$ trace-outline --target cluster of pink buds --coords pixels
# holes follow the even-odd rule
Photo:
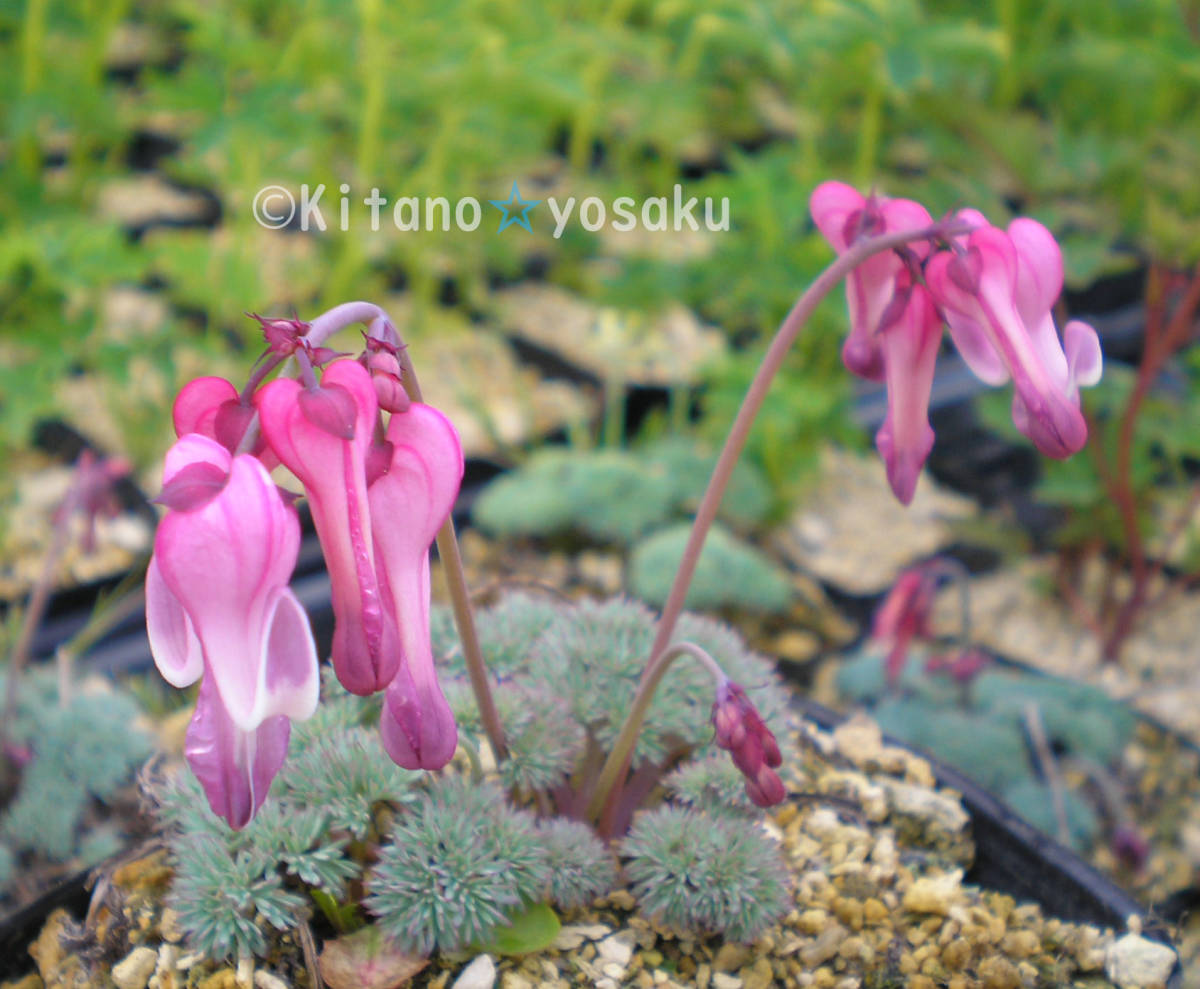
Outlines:
[[[430,638],[429,547],[452,509],[462,477],[463,457],[455,429],[439,411],[409,399],[403,388],[395,333],[384,321],[375,326],[359,361],[318,345],[303,321],[260,319],[269,348],[242,393],[224,378],[204,377],[185,385],[174,406],[177,441],[167,456],[161,501],[169,510],[159,526],[147,582],[147,622],[154,659],[165,679],[179,687],[203,678],[185,753],[214,810],[239,828],[254,816],[286,754],[291,721],[310,717],[318,701],[317,657],[308,620],[288,585],[298,554],[300,530],[297,512],[268,474],[281,463],[303,484],[331,579],[335,627],[331,661],[341,684],[357,695],[386,691],[381,722],[382,741],[391,758],[407,769],[438,769],[450,760],[458,743],[455,721],[435,676]],[[266,374],[288,356],[296,357],[302,379],[278,378],[263,385]]]
[[[1064,285],[1061,249],[1047,229],[1030,218],[1015,219],[1004,231],[991,225],[977,210],[962,210],[952,217],[971,229],[942,243],[915,241],[907,247],[874,255],[848,276],[846,289],[851,328],[842,353],[847,368],[862,378],[887,382],[888,414],[875,439],[895,495],[906,504],[913,498],[917,479],[934,441],[927,410],[944,323],[969,369],[989,386],[1014,381],[1012,415],[1017,428],[1049,456],[1062,459],[1083,448],[1088,433],[1079,405],[1078,387],[1098,383],[1103,359],[1095,329],[1079,321],[1067,322],[1060,342],[1051,311]],[[916,201],[864,196],[841,182],[825,182],[814,191],[809,205],[816,225],[833,248],[843,254],[859,240],[886,233],[921,230],[932,225],[930,213]]]
[[[733,762],[745,778],[745,790],[751,801],[759,807],[770,807],[782,802],[787,796],[782,782],[775,770],[782,764],[782,756],[777,742],[741,686],[724,678],[718,686],[712,710],[712,718],[717,746],[730,752]]]

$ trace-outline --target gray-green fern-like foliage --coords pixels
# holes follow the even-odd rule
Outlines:
[[[624,599],[568,605],[531,594],[513,594],[478,614],[478,629],[510,751],[491,782],[478,779],[487,745],[453,628],[441,611],[433,615],[433,639],[458,727],[471,779],[452,771],[436,776],[397,769],[383,751],[376,732],[380,700],[350,695],[327,673],[319,712],[294,728],[290,753],[266,803],[248,827],[236,833],[211,813],[191,776],[164,785],[160,810],[176,874],[170,898],[192,947],[215,959],[265,953],[269,928],[287,929],[318,905],[342,929],[369,920],[407,952],[427,953],[500,943],[504,928],[536,903],[568,910],[584,907],[612,890],[617,880],[614,853],[583,823],[544,815],[547,807],[571,808],[573,782],[608,751],[629,709],[653,638],[655,617],[644,605]],[[653,775],[676,769],[666,783],[680,805],[662,819],[710,859],[703,874],[728,887],[718,895],[701,885],[689,888],[678,853],[646,839],[656,818],[643,818],[623,850],[636,875],[661,876],[675,892],[669,903],[640,879],[634,890],[644,909],[674,924],[736,938],[751,937],[778,914],[780,861],[767,836],[753,826],[753,814],[727,756],[712,744],[713,677],[690,657],[681,656],[663,681],[634,754],[634,770]],[[771,664],[751,652],[733,630],[707,617],[684,615],[677,635],[702,647],[748,692],[773,731],[780,735],[788,729],[787,700]]]
[[[633,893],[642,909],[676,930],[718,932],[735,941],[751,941],[785,913],[791,901],[778,847],[763,831],[749,824],[711,816],[694,809],[667,806],[640,814],[620,848]]]
[[[543,897],[550,878],[549,861],[542,850],[532,814],[509,807],[501,791],[487,783],[469,784],[458,778],[433,783],[426,800],[399,820],[368,882],[367,908],[378,917],[381,929],[407,950],[425,954],[437,949],[455,950],[486,939],[518,909]]]
[[[108,828],[90,837],[84,823],[90,809],[99,810],[132,780],[136,769],[154,749],[149,735],[139,727],[141,711],[131,695],[109,685],[89,684],[64,706],[59,703],[55,672],[36,668],[23,676],[13,723],[6,728],[10,741],[27,748],[32,758],[23,768],[17,792],[0,817],[0,854],[11,868],[0,868],[0,895],[11,880],[19,856],[28,854],[63,863],[92,864],[119,847],[120,837]]]
[[[549,695],[565,704],[570,718],[557,718],[556,754],[522,740],[525,732],[542,732],[540,718],[515,718],[509,734],[514,766],[506,772],[563,778],[573,772],[581,748],[573,742],[582,733],[583,748],[590,744],[606,749],[614,740],[631,705],[653,641],[656,616],[642,604],[621,597],[602,602],[586,601],[568,606],[526,593],[514,593],[479,614],[477,621],[485,662],[499,677],[495,692],[499,708],[530,709],[529,696]],[[706,749],[713,738],[710,720],[714,693],[713,678],[690,658],[676,660],[656,694],[634,754],[634,767]],[[686,613],[679,622],[675,640],[696,642],[716,659],[729,677],[743,685],[772,730],[779,736],[788,726],[786,694],[772,664],[748,649],[735,631],[714,619]],[[478,730],[473,698],[465,687],[449,693],[456,715],[469,730]],[[437,654],[450,657],[446,665],[453,671],[460,664],[458,640],[448,632],[436,641]],[[515,646],[524,628],[532,635],[526,645]],[[524,760],[538,763],[521,768]]]
[[[246,829],[234,831],[210,810],[192,774],[183,772],[160,788],[159,818],[167,837],[174,877],[169,897],[192,948],[215,960],[267,953],[266,927],[290,930],[309,912],[314,889],[336,903],[345,895],[347,882],[361,877],[362,865],[346,851],[351,839],[362,840],[377,830],[376,811],[384,805],[398,810],[420,799],[414,785],[422,776],[398,768],[382,750],[376,733],[362,725],[378,715],[378,701],[347,694],[331,675],[323,683],[324,699],[316,715],[293,731],[288,760],[274,782],[270,797]]]

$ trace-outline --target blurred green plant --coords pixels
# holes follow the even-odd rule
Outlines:
[[[1194,527],[1200,494],[1194,471],[1200,460],[1200,439],[1190,426],[1200,414],[1200,355],[1194,350],[1196,313],[1200,306],[1200,267],[1186,277],[1155,264],[1149,273],[1142,353],[1136,368],[1108,365],[1102,383],[1082,398],[1090,429],[1086,454],[1063,461],[1046,460],[1035,494],[1040,502],[1060,510],[1064,520],[1054,534],[1060,555],[1054,588],[1096,637],[1105,661],[1118,661],[1123,645],[1150,611],[1179,583],[1169,578],[1168,567],[1183,573],[1194,571],[1200,549]],[[990,424],[1005,435],[1017,436],[1008,416],[991,395],[982,404]],[[1085,567],[1096,563],[1103,574],[1095,594],[1080,589],[1089,587]]]
[[[0,53],[13,68],[0,82],[8,154],[0,163],[0,209],[8,235],[0,255],[0,444],[24,444],[33,418],[68,409],[59,385],[67,368],[105,379],[115,411],[134,356],[144,354],[173,384],[183,341],[203,366],[231,336],[249,345],[248,330],[228,317],[248,299],[260,310],[316,306],[405,285],[412,299],[414,329],[438,303],[482,309],[491,283],[522,277],[532,262],[554,281],[620,308],[646,311],[680,300],[746,343],[776,323],[826,255],[806,219],[808,191],[831,173],[918,199],[979,205],[998,223],[1016,207],[1047,222],[1063,244],[1073,287],[1136,262],[1136,252],[1176,264],[1198,260],[1200,109],[1196,30],[1185,6],[1166,0],[1079,6],[1069,0],[923,3],[844,0],[798,8],[784,0],[587,3],[567,10],[552,0],[487,5],[361,2],[350,11],[334,0],[309,0],[299,8],[191,0],[34,0],[0,7]],[[658,196],[681,180],[692,194],[731,198],[731,231],[687,242],[664,235],[621,246],[575,225],[558,241],[545,223],[530,234],[400,233],[385,224],[368,238],[362,197],[375,185],[388,195],[490,198],[516,179],[533,183],[534,195]],[[808,455],[804,437],[838,420],[849,389],[843,375],[831,375],[842,318],[830,316],[806,335],[784,412],[761,428],[757,457],[777,490]],[[352,228],[309,235],[262,230],[248,209],[257,189],[275,184],[295,189],[326,185],[325,214],[333,221],[341,183],[352,188]],[[140,185],[131,197],[151,214],[139,222],[113,206],[113,185],[132,176],[210,190],[220,207],[215,229],[180,229],[196,219],[157,210]],[[169,311],[153,342],[122,336],[104,319],[106,293],[119,284],[160,288]],[[129,452],[148,459],[162,442],[147,415],[124,420]],[[708,403],[715,420],[738,372],[735,365],[716,372]],[[794,460],[780,461],[782,442],[798,444]]]

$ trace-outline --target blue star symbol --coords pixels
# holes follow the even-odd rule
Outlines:
[[[515,224],[520,226],[529,232],[533,232],[528,216],[528,212],[541,201],[540,200],[526,201],[521,198],[517,182],[514,181],[509,199],[505,200],[490,200],[489,203],[502,211],[504,215],[500,223],[498,232],[502,232],[509,226]]]

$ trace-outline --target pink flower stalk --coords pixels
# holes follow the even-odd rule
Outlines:
[[[159,526],[146,582],[147,628],[155,662],[167,682],[181,688],[203,677],[198,703],[186,736],[185,754],[214,811],[236,828],[244,827],[260,807],[285,756],[292,719],[305,720],[315,711],[319,690],[316,650],[304,610],[287,585],[298,556],[300,534],[297,513],[285,503],[261,462],[248,454],[235,457],[217,441],[199,434],[187,434],[172,447],[166,459],[161,500],[169,509]]]
[[[381,475],[370,484],[368,493],[381,587],[388,598],[399,629],[402,659],[395,677],[387,687],[381,721],[382,742],[392,759],[406,769],[439,769],[451,759],[458,743],[455,721],[435,675],[430,633],[430,584],[429,549],[453,507],[463,475],[464,463],[458,436],[448,419],[431,406],[412,402],[405,411],[392,414],[386,436],[384,464]]]
[[[385,688],[395,678],[400,665],[401,647],[394,619],[379,583],[368,493],[367,463],[379,410],[370,372],[353,360],[338,360],[324,370],[319,388],[308,388],[293,379],[275,379],[256,396],[262,429],[272,450],[304,485],[331,579],[335,622],[331,659],[340,682],[350,691],[363,696]]]
[[[787,795],[781,780],[775,770],[782,764],[782,756],[776,740],[741,686],[725,678],[718,687],[712,710],[712,718],[717,746],[730,752],[734,763],[745,778],[745,791],[755,805],[766,808],[781,803]]]
[[[976,226],[944,250],[933,251],[929,243],[915,243],[905,250],[879,253],[858,267],[846,280],[851,329],[843,349],[844,364],[856,375],[887,382],[888,416],[876,439],[893,491],[905,505],[912,500],[918,475],[932,446],[933,434],[928,422],[928,405],[943,321],[948,322],[953,341],[971,370],[989,385],[1014,380],[1013,418],[1018,428],[1048,455],[1064,459],[1086,443],[1086,424],[1079,407],[1078,388],[1098,382],[1103,360],[1095,331],[1084,322],[1068,322],[1060,343],[1051,312],[1064,284],[1061,252],[1050,231],[1031,219],[1016,219],[1005,232],[991,226],[977,210],[962,210],[955,218]],[[917,230],[932,223],[927,210],[912,201],[865,197],[844,183],[825,182],[814,191],[810,205],[815,224],[840,254],[860,239],[888,232]]]
[[[1096,384],[1101,376],[1102,356],[1096,331],[1082,321],[1068,322],[1061,343],[1054,325],[1052,308],[1063,288],[1062,252],[1047,229],[1032,219],[1015,219],[1005,231],[986,225],[972,231],[958,251],[936,254],[925,269],[928,286],[947,319],[953,340],[971,370],[988,384],[999,385],[1012,378],[1014,383],[1013,418],[1019,430],[1047,455],[1061,460],[1080,450],[1087,440],[1087,427],[1079,406],[1078,387]]]
[[[886,650],[885,667],[888,684],[894,687],[898,681],[908,657],[908,651],[914,639],[931,637],[930,620],[939,575],[928,566],[917,566],[905,572],[898,578],[874,616],[871,638],[881,648]]]

